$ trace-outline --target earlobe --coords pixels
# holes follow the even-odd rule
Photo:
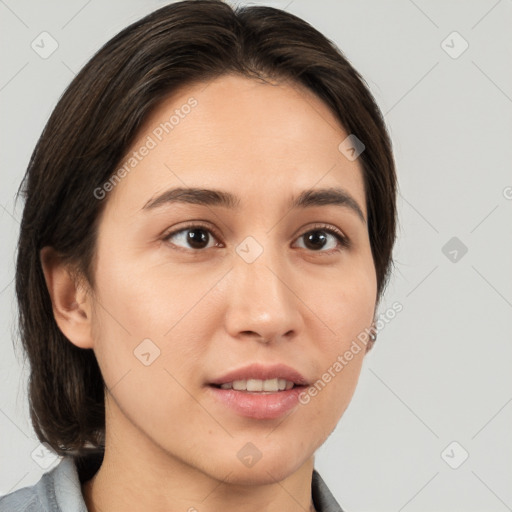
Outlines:
[[[78,282],[76,278],[70,271],[69,265],[66,265],[52,247],[46,246],[40,252],[40,259],[48,291],[51,298],[53,312],[55,320],[60,330],[69,341],[80,348],[94,348],[91,325],[91,297],[87,289]]]
[[[366,347],[366,354],[372,349],[377,337],[377,329],[375,323],[374,321],[370,329],[369,338]]]

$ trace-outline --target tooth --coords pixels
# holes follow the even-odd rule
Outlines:
[[[241,391],[243,391],[247,390],[247,381],[245,380],[234,380],[232,384],[233,389]]]
[[[247,391],[255,392],[256,391],[262,391],[263,389],[263,381],[258,379],[248,379],[247,382]]]
[[[238,391],[259,392],[274,392],[292,389],[294,387],[294,383],[281,378],[273,378],[264,380],[258,379],[236,380],[230,383],[225,383],[220,386],[223,389],[233,389]]]
[[[263,391],[269,391],[274,392],[278,391],[279,387],[278,384],[278,380],[279,379],[276,378],[272,379],[268,379],[264,381],[263,382]]]

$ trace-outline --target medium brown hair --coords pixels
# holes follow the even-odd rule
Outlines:
[[[391,144],[381,113],[363,79],[334,44],[303,20],[282,10],[261,6],[233,8],[220,0],[187,0],[165,6],[129,26],[105,44],[84,67],[67,88],[50,117],[35,148],[19,191],[25,201],[17,254],[16,281],[20,336],[31,365],[29,384],[30,414],[37,436],[60,454],[84,455],[89,449],[102,449],[105,425],[104,384],[93,350],[78,348],[65,337],[56,324],[39,257],[40,250],[47,245],[53,247],[61,257],[93,286],[92,263],[95,252],[98,221],[107,199],[99,201],[94,194],[113,174],[148,117],[162,101],[178,88],[233,73],[248,77],[279,79],[305,86],[323,100],[349,134],[355,134],[366,147],[359,160],[363,170],[370,242],[377,279],[377,303],[381,297],[390,273],[396,226],[396,179]]]

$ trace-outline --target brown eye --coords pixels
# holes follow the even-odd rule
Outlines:
[[[211,231],[203,226],[189,226],[175,231],[167,235],[164,240],[172,244],[185,249],[205,250],[218,244],[208,245],[212,242],[216,240]]]
[[[317,252],[330,252],[338,250],[342,247],[348,247],[348,240],[339,232],[331,228],[315,228],[304,233],[298,238],[304,240],[304,244],[303,248]]]

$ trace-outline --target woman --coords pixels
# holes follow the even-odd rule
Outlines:
[[[30,395],[31,417],[37,436],[64,459],[35,485],[2,497],[0,510],[112,511],[341,510],[314,467],[314,454],[336,426],[354,393],[364,356],[374,343],[376,310],[390,273],[395,232],[396,179],[390,141],[380,111],[360,76],[331,42],[301,19],[269,7],[232,8],[219,0],[199,0],[173,3],[134,23],[108,42],[78,74],[59,101],[33,153],[23,185],[25,205],[20,235],[16,275],[22,341],[31,363]]]

